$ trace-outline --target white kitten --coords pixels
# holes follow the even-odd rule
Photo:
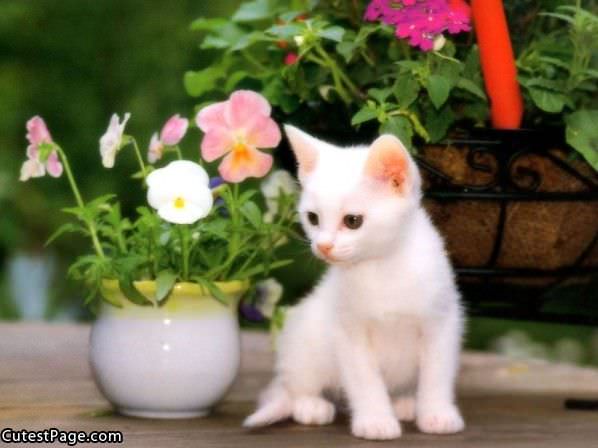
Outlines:
[[[291,417],[299,423],[311,425],[329,424],[334,419],[335,405],[324,396],[346,397],[351,413],[352,434],[367,439],[394,439],[401,435],[399,420],[415,420],[421,431],[428,433],[453,433],[463,430],[464,422],[455,403],[455,385],[463,326],[463,317],[453,273],[440,237],[420,204],[421,182],[417,167],[399,140],[389,135],[380,136],[370,147],[339,148],[318,140],[291,126],[286,126],[286,132],[299,163],[299,175],[303,188],[299,211],[314,253],[329,263],[330,267],[314,291],[288,313],[284,328],[279,338],[275,378],[261,396],[257,411],[244,421],[245,427],[258,427]]]

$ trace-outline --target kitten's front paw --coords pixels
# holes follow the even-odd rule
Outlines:
[[[425,433],[436,434],[450,434],[460,432],[465,428],[465,423],[456,406],[452,405],[444,405],[446,406],[436,407],[419,411],[417,417],[417,425],[420,430]]]
[[[300,397],[295,400],[293,411],[293,419],[300,424],[309,425],[325,425],[330,423],[334,420],[335,414],[335,408],[333,404],[326,400],[320,397]]]
[[[371,440],[390,440],[395,439],[401,436],[401,428],[399,423],[395,416],[391,414],[387,415],[356,415],[352,421],[352,434],[356,437]]]

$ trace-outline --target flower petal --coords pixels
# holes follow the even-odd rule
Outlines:
[[[36,146],[44,142],[49,143],[53,141],[44,120],[40,116],[35,116],[26,123],[26,128],[28,132],[26,137],[31,144]]]
[[[226,101],[212,104],[201,109],[196,116],[196,125],[205,133],[210,132],[211,129],[215,127],[221,127],[226,126],[224,115],[224,111],[226,107]]]
[[[230,151],[234,143],[234,135],[227,129],[223,127],[213,127],[205,135],[201,143],[201,152],[202,158],[208,162],[213,161],[221,157],[229,151]]]
[[[174,200],[164,205],[158,209],[158,215],[166,221],[176,224],[192,224],[205,216],[202,209],[198,206],[192,203],[186,204],[184,208],[177,208],[174,204]]]
[[[252,148],[247,148],[246,156],[240,157],[234,152],[229,153],[223,160],[218,169],[220,174],[226,182],[238,183],[243,181],[248,177],[262,177],[267,174],[272,166],[273,160],[272,156]]]
[[[280,143],[281,137],[280,129],[275,121],[269,117],[264,116],[256,118],[249,129],[247,129],[246,134],[247,143],[258,148],[271,148],[275,147]]]
[[[179,114],[173,116],[166,122],[161,131],[160,138],[165,145],[170,146],[174,146],[179,143],[186,133],[188,128],[189,122],[186,118],[181,118]]]
[[[238,90],[231,95],[224,111],[224,113],[228,127],[232,129],[247,129],[251,127],[253,122],[262,116],[270,117],[271,107],[267,100],[261,95],[255,92],[248,90]]]
[[[114,165],[116,154],[121,148],[123,134],[127,122],[132,114],[126,112],[121,123],[117,114],[113,114],[107,129],[100,139],[100,153],[102,157],[102,163],[105,168],[112,168]]]
[[[149,204],[158,211],[161,217],[169,222],[180,223],[190,223],[207,215],[211,210],[213,198],[209,186],[209,178],[204,169],[198,164],[188,161],[174,161],[165,167],[153,171],[147,178],[148,189],[147,198]],[[183,206],[175,206],[178,199],[183,199]],[[191,210],[191,216],[185,217],[184,210]]]
[[[34,178],[41,177],[45,175],[45,169],[43,164],[38,161],[34,159],[31,159],[24,162],[20,172],[20,176],[19,180],[24,182],[30,179],[30,178]]]
[[[49,175],[53,177],[57,178],[61,176],[63,172],[63,167],[61,162],[56,151],[53,151],[48,157],[46,164],[46,168]]]
[[[155,163],[162,158],[164,146],[159,137],[157,132],[152,135],[149,146],[148,150],[147,159],[150,164],[154,164]]]

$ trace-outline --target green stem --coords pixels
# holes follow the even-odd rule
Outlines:
[[[183,157],[182,152],[179,146],[178,145],[174,147],[175,152],[176,152],[178,159],[179,160],[183,160]]]
[[[179,225],[179,230],[181,243],[182,263],[182,280],[184,281],[188,280],[189,276],[189,228],[185,225]]]
[[[68,159],[62,148],[57,146],[57,151],[63,164],[66,175],[78,206],[83,211],[85,204],[72,172]],[[86,224],[90,233],[93,245],[96,252],[102,259],[105,255],[97,234],[97,230],[94,222],[86,218],[82,219]]]
[[[136,155],[144,180],[147,178],[147,172],[145,164],[142,157],[141,152],[138,146],[136,139],[132,137],[129,137],[132,145],[136,154]]]
[[[351,80],[346,74],[339,66],[334,59],[330,57],[326,51],[319,45],[316,45],[314,48],[326,63],[332,72],[340,81],[344,82],[347,87],[353,95],[359,98],[361,96],[359,90]],[[350,102],[350,96],[348,102]],[[344,87],[341,89],[345,90]]]

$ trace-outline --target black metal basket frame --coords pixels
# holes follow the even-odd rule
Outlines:
[[[458,201],[490,201],[498,204],[499,208],[496,233],[490,257],[484,265],[472,267],[457,266],[456,270],[469,314],[479,316],[592,325],[598,325],[598,266],[582,265],[598,242],[598,221],[594,237],[571,265],[557,269],[541,269],[498,267],[497,261],[501,252],[504,237],[507,208],[510,203],[522,201],[549,202],[594,202],[598,208],[598,181],[582,173],[571,164],[553,154],[550,149],[567,147],[561,131],[547,130],[543,131],[531,130],[502,131],[486,129],[461,132],[443,144],[466,148],[468,165],[475,170],[492,174],[492,181],[482,185],[469,185],[456,182],[448,175],[430,164],[423,157],[416,157],[421,170],[427,172],[433,184],[425,191],[425,197],[439,202]],[[545,158],[565,173],[574,177],[588,188],[585,192],[549,192],[537,191],[542,181],[542,175],[534,170],[516,165],[517,160],[530,154]],[[548,286],[537,287],[509,285],[503,279],[516,277],[528,279],[549,278]],[[581,286],[566,294],[564,285],[573,278],[584,278]],[[568,300],[567,312],[545,306],[559,301],[560,294],[562,300]],[[488,164],[488,156],[492,157],[493,163]],[[477,282],[466,281],[474,278]],[[574,299],[566,298],[572,294]]]

